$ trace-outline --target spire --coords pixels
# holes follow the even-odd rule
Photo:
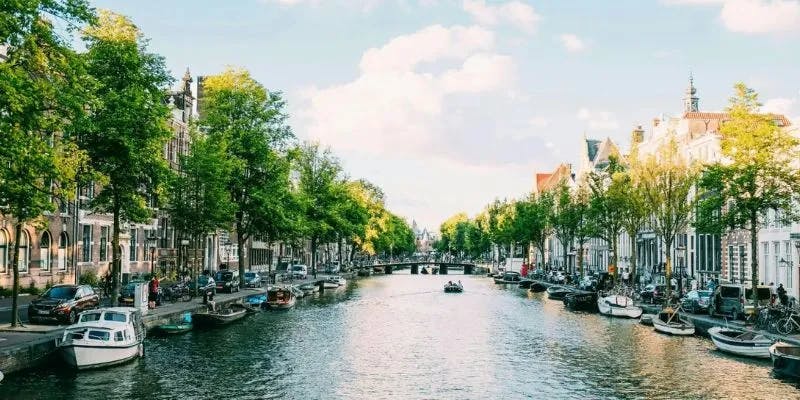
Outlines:
[[[191,95],[191,84],[193,80],[190,73],[189,67],[187,67],[187,68],[184,75],[182,79],[183,85],[183,90],[184,94]]]
[[[684,98],[684,112],[699,112],[699,99],[696,95],[696,89],[693,85],[693,76],[690,70],[689,77],[689,82],[688,86],[686,90],[686,95]]]

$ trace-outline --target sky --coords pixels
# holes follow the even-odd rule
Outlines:
[[[352,179],[364,178],[385,189],[388,209],[433,231],[450,215],[463,211],[472,217],[496,198],[516,198],[531,192],[534,173],[551,171],[562,161],[579,166],[581,138],[611,138],[626,149],[632,128],[641,123],[647,132],[654,116],[680,114],[689,74],[693,74],[701,111],[722,111],[736,81],[743,81],[759,93],[765,110],[782,113],[800,124],[800,0],[561,0],[557,1],[415,0],[189,0],[153,1],[94,0],[92,5],[128,15],[150,40],[150,50],[161,54],[177,79],[189,68],[194,76],[220,73],[227,65],[245,68],[269,90],[284,92],[293,129],[299,140],[315,140],[332,149]]]

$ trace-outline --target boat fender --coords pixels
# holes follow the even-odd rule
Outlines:
[[[143,357],[144,355],[144,347],[142,343],[141,342],[138,346],[138,355],[139,357]]]
[[[4,377],[3,373],[0,371],[0,381],[1,383]]]

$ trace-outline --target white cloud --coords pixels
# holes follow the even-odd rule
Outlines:
[[[436,25],[395,38],[381,47],[367,50],[360,59],[360,75],[353,81],[324,88],[309,88],[301,96],[304,103],[296,113],[309,136],[340,150],[374,154],[412,155],[418,157],[435,149],[447,148],[442,120],[454,116],[442,114],[450,96],[481,96],[492,93],[505,93],[513,88],[516,77],[516,65],[510,57],[492,53],[494,40],[491,32],[479,27],[444,27]],[[426,69],[429,63],[439,65],[443,63],[453,64],[452,68],[437,73]]]
[[[671,58],[679,53],[677,50],[658,50],[652,53],[654,58],[661,59]]]
[[[542,17],[531,6],[515,0],[501,5],[487,5],[485,0],[464,0],[463,5],[463,9],[472,16],[479,24],[484,25],[493,26],[502,22],[506,22],[527,33],[533,33]]]
[[[578,52],[582,51],[586,48],[586,44],[577,35],[573,34],[563,34],[559,36],[560,41],[567,51],[572,52]]]
[[[723,25],[730,31],[748,34],[762,34],[782,32],[800,32],[800,0],[664,0],[663,3],[670,5],[710,5],[721,6],[719,18]]]
[[[591,111],[587,108],[581,107],[576,115],[578,119],[586,122],[588,128],[595,130],[613,130],[619,128],[619,124],[614,114],[607,111]]]
[[[542,116],[535,116],[529,119],[529,124],[534,127],[539,128],[543,128],[548,126],[550,121],[546,118]]]
[[[786,116],[796,128],[800,126],[800,102],[798,102],[798,98],[775,98],[765,101],[760,111],[771,113],[780,114]]]

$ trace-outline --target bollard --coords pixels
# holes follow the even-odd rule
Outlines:
[[[324,281],[318,281],[317,284],[319,286],[319,290],[320,294],[324,293],[325,288],[324,285]]]
[[[417,264],[413,264],[411,267],[411,274],[419,274],[419,265]]]

